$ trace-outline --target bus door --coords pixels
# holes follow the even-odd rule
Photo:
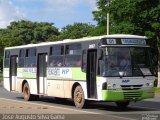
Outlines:
[[[38,93],[41,94],[46,94],[46,78],[47,64],[47,54],[45,53],[46,54],[42,53],[44,54],[38,54],[38,61],[37,66],[38,64],[37,69],[37,79],[38,81],[37,80],[38,86]]]
[[[97,98],[97,94],[96,79],[96,73],[97,59],[97,50],[88,50],[87,59],[87,89],[88,97],[91,98]]]
[[[19,57],[15,56],[11,56],[10,59],[10,91],[16,91],[17,83],[17,58]]]

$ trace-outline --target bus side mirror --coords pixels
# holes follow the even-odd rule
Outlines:
[[[100,48],[97,52],[97,54],[98,60],[102,60],[103,54],[103,50],[101,49]]]

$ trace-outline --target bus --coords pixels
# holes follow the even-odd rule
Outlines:
[[[150,46],[146,44],[147,37],[143,36],[123,34],[114,34],[112,35],[106,35],[94,37],[89,37],[78,39],[68,39],[60,41],[52,42],[46,42],[35,44],[21,45],[23,46],[8,47],[4,49],[4,67],[3,65],[4,88],[12,92],[16,92],[23,93],[24,97],[24,100],[28,101],[36,99],[40,96],[47,96],[72,99],[74,103],[77,108],[83,108],[88,101],[96,101],[115,102],[118,107],[127,107],[130,102],[134,102],[149,98],[154,98],[155,94],[154,89],[155,77],[153,71],[151,59]]]

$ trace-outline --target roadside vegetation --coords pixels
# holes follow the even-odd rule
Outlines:
[[[3,79],[3,76],[1,72],[0,75],[0,83]]]

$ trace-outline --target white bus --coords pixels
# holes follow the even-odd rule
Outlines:
[[[61,41],[53,42],[48,42],[36,44],[32,44],[5,48],[4,55],[4,67],[3,72],[4,82],[4,86],[8,91],[15,92],[19,92],[24,94],[24,98],[26,101],[38,98],[40,95],[45,96],[50,96],[64,98],[72,98],[77,108],[81,108],[85,106],[86,100],[105,101],[114,102],[120,107],[127,107],[130,102],[135,101],[139,101],[148,98],[154,98],[154,86],[155,78],[153,72],[151,61],[150,48],[146,43],[146,37],[134,35],[116,34],[118,35],[107,35],[103,36],[93,37],[78,39],[69,39]]]

